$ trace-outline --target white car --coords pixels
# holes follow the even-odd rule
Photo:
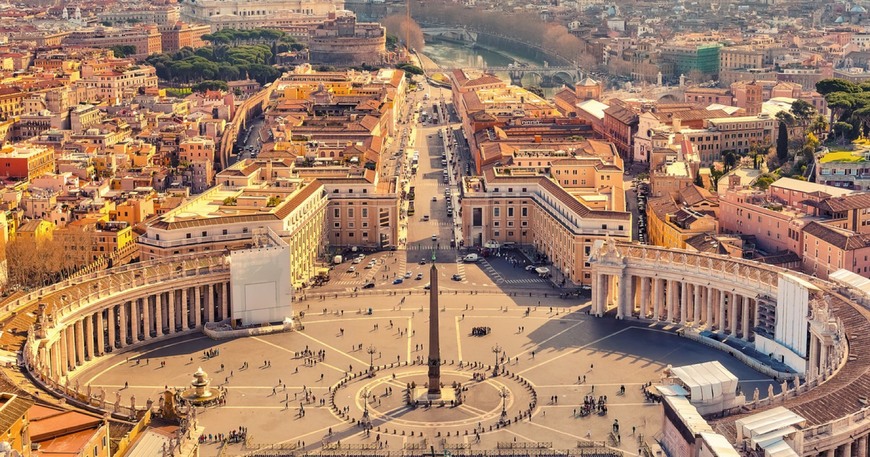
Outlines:
[[[353,264],[360,264],[362,259],[358,257],[356,259],[355,257],[352,261]]]
[[[412,274],[409,270],[408,272],[405,273],[404,278],[407,279],[411,278]]]

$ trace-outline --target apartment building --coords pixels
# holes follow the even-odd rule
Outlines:
[[[653,245],[679,249],[687,249],[687,240],[701,234],[718,234],[719,223],[715,217],[677,204],[671,195],[666,195],[660,197],[650,198],[646,206],[648,242]]]
[[[140,89],[156,89],[158,80],[155,68],[150,66],[123,66],[107,69],[101,69],[83,65],[82,78],[75,83],[76,85],[92,91],[97,99],[113,104],[117,104],[124,100],[131,100],[139,93]]]
[[[840,228],[825,223],[811,222],[804,229],[802,261],[802,267],[805,272],[826,280],[830,274],[839,269],[845,269],[865,277],[870,277],[870,235]]]
[[[50,148],[35,145],[28,143],[18,143],[14,144],[10,144],[0,147],[0,177],[3,177],[20,180],[30,180],[34,178],[50,172],[54,172],[54,150]]]
[[[101,26],[76,30],[67,35],[63,40],[64,46],[77,46],[99,48],[110,48],[116,46],[133,46],[137,50],[131,57],[138,59],[143,59],[153,54],[162,52],[161,35],[156,24],[149,24],[134,27],[118,28]]]
[[[491,240],[532,246],[563,274],[568,284],[591,284],[588,260],[594,241],[604,239],[631,240],[632,214],[616,206],[620,204],[591,188],[585,190],[564,188],[547,172],[537,169],[510,167],[493,167],[486,170],[482,176],[464,178],[461,189],[461,220],[465,245],[481,247]]]

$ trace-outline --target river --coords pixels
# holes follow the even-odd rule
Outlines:
[[[426,43],[422,53],[444,69],[470,67],[503,67],[515,62],[527,63],[540,66],[543,62],[537,62],[510,55],[506,52],[498,52],[477,47],[474,48],[456,43],[438,40],[433,40]],[[560,88],[542,88],[545,96],[550,99]],[[509,83],[510,78],[507,72],[495,72],[496,76]],[[524,82],[526,85],[531,82]]]

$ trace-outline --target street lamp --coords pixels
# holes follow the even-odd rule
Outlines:
[[[364,412],[362,417],[360,421],[360,425],[365,431],[370,427],[370,420],[368,408],[368,400],[371,394],[366,387],[361,395],[364,400]]]
[[[374,374],[373,359],[373,354],[377,351],[375,347],[373,345],[369,345],[366,351],[370,356],[370,374]]]
[[[499,422],[503,424],[507,422],[506,400],[509,394],[506,388],[502,385],[499,395],[502,399],[502,409],[500,418]]]
[[[499,364],[499,356],[502,351],[502,349],[497,343],[496,345],[492,347],[492,351],[495,355],[495,361],[493,371],[493,376],[498,376],[499,372],[498,366]]]

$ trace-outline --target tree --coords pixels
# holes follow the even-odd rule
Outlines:
[[[785,162],[788,158],[789,153],[788,146],[789,137],[788,136],[788,128],[784,122],[780,121],[779,123],[777,141],[776,146],[777,158],[780,163]]]
[[[811,117],[815,115],[816,111],[814,106],[803,100],[799,99],[792,103],[790,111],[795,117],[801,125],[805,125],[805,124]]]
[[[846,137],[850,134],[853,128],[852,125],[846,122],[837,122],[833,124],[832,131],[839,137],[840,141],[844,141]]]
[[[228,91],[228,86],[225,81],[217,80],[207,80],[193,86],[192,89],[193,92],[202,92],[218,90],[223,91]]]
[[[110,48],[115,56],[115,57],[122,58],[126,57],[130,55],[136,54],[136,47],[132,45],[115,45]]]
[[[722,153],[723,164],[725,173],[733,169],[737,162],[739,156],[736,151],[732,150],[727,150]]]
[[[829,94],[836,92],[845,92],[854,93],[861,92],[861,88],[857,85],[848,81],[841,79],[832,78],[830,79],[825,79],[821,80],[816,83],[816,91],[823,95],[827,96]]]

